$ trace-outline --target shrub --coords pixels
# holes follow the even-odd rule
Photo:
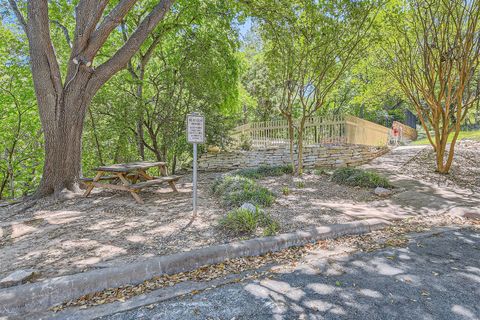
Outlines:
[[[289,190],[288,186],[284,186],[282,189],[282,194],[285,195],[289,195],[290,193],[290,188]]]
[[[247,209],[239,208],[228,212],[226,216],[220,220],[220,226],[225,229],[236,235],[245,234],[250,234],[256,231],[258,221],[257,213]]]
[[[353,186],[366,187],[370,187],[374,188],[376,187],[391,188],[393,187],[388,179],[374,172],[367,171],[355,168],[342,168],[335,170],[332,176],[332,181],[342,184]]]
[[[273,202],[275,198],[273,193],[266,188],[258,184],[252,179],[237,175],[226,175],[221,178],[216,180],[212,189],[215,194],[221,197],[224,204],[231,207],[239,206],[246,202],[249,202],[255,205],[266,206],[270,206]]]
[[[272,236],[277,234],[280,230],[280,226],[278,222],[269,217],[269,219],[270,219],[268,223],[265,227],[263,231],[263,235],[266,236]]]
[[[293,173],[293,169],[291,165],[277,166],[262,165],[256,168],[250,168],[237,170],[235,173],[238,175],[254,179],[258,179],[266,177],[275,176],[281,176],[285,174],[289,174]]]
[[[326,174],[326,170],[323,168],[319,168],[321,169],[315,169],[314,172],[315,175],[322,175]]]
[[[305,183],[303,181],[299,181],[296,183],[296,187],[300,189],[305,187]]]
[[[237,236],[247,234],[252,234],[256,232],[257,228],[261,227],[264,228],[263,234],[267,236],[276,234],[279,230],[279,224],[263,211],[257,208],[254,212],[243,208],[237,208],[227,213],[227,215],[219,221],[220,227]]]
[[[341,168],[337,169],[333,172],[332,179],[334,182],[346,184],[347,179],[348,179],[352,176],[361,172],[362,172],[362,170],[354,168],[348,167],[343,167],[345,168]]]
[[[251,150],[252,144],[252,142],[249,136],[244,134],[241,134],[240,139],[240,149],[243,150],[247,151]]]

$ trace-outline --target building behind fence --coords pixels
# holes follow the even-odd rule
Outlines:
[[[342,116],[314,117],[306,119],[303,135],[303,141],[305,146],[328,144],[354,144],[372,146],[387,146],[389,139],[390,129],[372,122],[348,115]],[[249,144],[254,148],[265,148],[275,146],[282,146],[289,143],[289,137],[288,122],[285,120],[274,120],[276,121],[255,122],[250,124],[246,124],[236,128],[232,137],[236,146],[240,146],[245,143]],[[295,120],[294,125],[295,128],[299,128],[299,122]],[[297,142],[298,130],[294,129],[295,138]]]

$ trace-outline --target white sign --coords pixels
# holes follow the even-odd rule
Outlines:
[[[201,144],[205,142],[205,122],[204,117],[200,115],[197,113],[192,113],[187,116],[187,141],[190,143]]]

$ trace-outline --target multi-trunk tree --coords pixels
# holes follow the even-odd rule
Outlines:
[[[299,0],[274,2],[265,0],[248,3],[252,11],[256,14],[261,24],[260,28],[264,47],[265,59],[279,92],[277,104],[279,110],[288,123],[290,140],[290,151],[292,166],[297,168],[296,172],[301,175],[303,168],[303,137],[307,120],[326,106],[329,97],[339,81],[364,52],[368,44],[368,39],[381,2],[368,0],[358,1],[341,0],[325,1]],[[297,159],[293,158],[295,145],[297,150]]]
[[[125,67],[170,9],[174,0],[154,1],[137,27],[112,55],[98,57],[111,34],[118,29],[122,21],[138,1],[134,0],[121,0],[113,4],[106,0],[79,0],[75,8],[74,23],[75,27],[73,31],[49,18],[49,0],[28,0],[24,11],[25,3],[9,0],[10,6],[29,41],[29,54],[34,85],[45,143],[45,160],[42,177],[36,196],[42,196],[67,190],[78,191],[78,184],[81,171],[81,143],[85,117],[88,107],[97,91],[114,75]],[[60,63],[51,38],[51,26],[60,24],[70,48],[67,63]]]
[[[452,165],[456,142],[463,122],[471,109],[478,105],[480,94],[480,35],[480,0],[450,0],[429,1],[423,0],[412,0],[403,5],[396,15],[392,15],[392,34],[385,51],[388,53],[389,63],[388,68],[399,83],[404,93],[416,110],[421,123],[436,154],[437,172],[448,173]],[[448,147],[448,141],[452,134],[453,138]]]

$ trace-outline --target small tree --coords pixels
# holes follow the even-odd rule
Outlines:
[[[258,15],[262,23],[261,30],[267,64],[278,86],[278,108],[287,121],[289,129],[291,162],[295,169],[294,149],[295,143],[297,148],[297,173],[301,174],[303,170],[303,137],[307,120],[326,106],[328,99],[338,82],[352,66],[366,49],[371,28],[375,20],[379,1],[367,0],[362,1],[336,0],[326,2],[305,0],[275,2],[278,10],[268,10],[272,3],[268,1],[256,3]]]
[[[393,21],[395,28],[393,39],[386,50],[389,58],[389,69],[416,110],[428,138],[436,153],[437,172],[448,173],[453,161],[455,146],[463,121],[471,108],[477,104],[480,96],[480,86],[478,70],[480,59],[480,39],[479,35],[480,1],[450,0],[427,1],[423,0],[412,0],[408,6],[402,8],[401,19],[397,15]],[[447,145],[451,133],[453,137],[448,152]],[[407,21],[399,27],[399,21]],[[431,127],[433,134],[428,131]]]

